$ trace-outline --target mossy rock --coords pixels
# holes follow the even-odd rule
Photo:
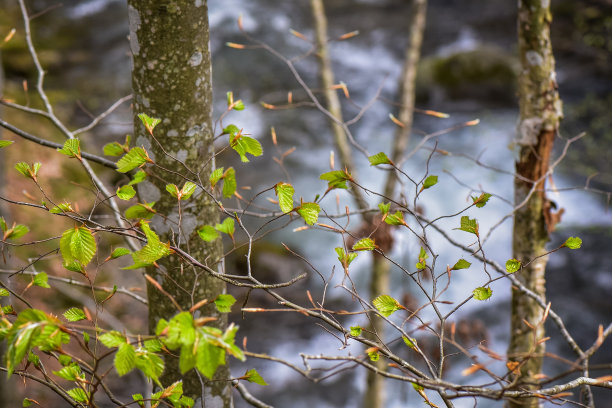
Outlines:
[[[420,65],[419,70],[420,96],[423,96],[423,92],[431,92],[431,88],[427,91],[425,87],[441,88],[449,99],[476,99],[499,104],[514,103],[516,99],[516,89],[518,70],[518,59],[497,48],[489,47],[482,47],[474,50],[460,52],[444,57],[437,56],[425,58]]]

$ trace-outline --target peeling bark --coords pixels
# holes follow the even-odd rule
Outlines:
[[[537,0],[520,0],[518,22],[519,48],[522,69],[519,80],[520,115],[518,129],[519,158],[516,163],[515,202],[517,206],[527,200],[524,206],[517,209],[514,216],[513,239],[513,256],[524,264],[532,260],[537,259],[517,273],[517,277],[527,288],[545,298],[545,270],[547,261],[545,245],[549,240],[549,231],[554,227],[546,224],[551,220],[550,208],[544,190],[553,144],[562,115],[561,104],[555,79],[555,63],[551,47],[549,30],[551,15],[548,2]],[[544,324],[539,324],[543,315],[543,309],[534,301],[513,287],[512,292],[511,323],[511,337],[508,353],[509,362],[519,363],[520,372],[515,375],[516,386],[534,390],[539,387],[537,375],[541,372],[545,344],[539,341],[544,338]],[[541,400],[537,398],[526,398],[507,402],[509,408],[540,407]]]
[[[183,0],[160,2],[156,0],[128,0],[130,43],[133,56],[134,115],[144,112],[149,116],[161,118],[162,122],[154,129],[155,140],[149,136],[139,119],[134,116],[136,145],[145,145],[156,163],[164,168],[181,171],[185,168],[173,158],[179,158],[190,169],[202,169],[201,176],[207,180],[211,164],[201,167],[213,154],[211,60],[209,46],[209,31],[206,1]],[[184,180],[175,174],[154,168],[154,177],[138,185],[140,198],[145,201],[158,201],[155,207],[159,214],[151,222],[162,241],[180,242],[194,257],[214,268],[220,267],[218,261],[222,253],[220,241],[208,244],[199,239],[196,230],[199,225],[214,224],[220,220],[216,206],[202,191],[197,191],[189,201],[189,205],[181,208],[181,224],[179,229],[177,200],[165,192],[165,184],[172,183],[182,187]],[[212,300],[226,289],[223,282],[192,268],[183,268],[178,257],[170,256],[159,261],[159,268],[146,270],[186,310],[202,299]],[[194,370],[182,376],[178,368],[178,358],[166,357],[166,369],[161,379],[164,386],[183,379],[185,394],[202,401],[202,407],[232,407],[230,381],[206,381],[202,384]],[[158,320],[170,318],[178,312],[168,298],[152,286],[148,285],[150,331],[154,332]],[[216,326],[223,329],[227,324],[226,317],[218,313],[212,303],[198,310],[200,314],[217,318]],[[214,380],[227,380],[229,376],[228,366],[221,366]]]

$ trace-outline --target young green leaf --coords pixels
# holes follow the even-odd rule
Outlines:
[[[134,147],[117,162],[117,172],[125,173],[143,165],[148,162],[153,164],[153,162],[149,157],[146,151],[141,147]]]
[[[233,110],[240,111],[244,110],[245,108],[245,106],[242,100],[241,99],[239,100],[234,102],[233,106]]]
[[[117,372],[120,376],[122,376],[130,372],[136,365],[136,353],[134,347],[128,343],[124,343],[120,345],[118,350],[115,355],[114,361],[114,365]]]
[[[239,128],[236,132],[237,127],[234,125],[230,125],[223,131],[229,130],[229,140],[230,145],[239,155],[242,162],[250,162],[246,155],[247,153],[256,156],[260,156],[264,153],[260,142],[255,139],[248,136],[244,135]]]
[[[24,162],[20,162],[15,165],[15,169],[24,176],[33,180],[36,182],[37,180],[37,175],[40,169],[41,165],[41,163],[37,162],[35,163],[31,166]]]
[[[207,242],[211,242],[219,238],[220,236],[218,231],[213,227],[209,225],[205,225],[205,226],[200,227],[197,232],[201,239]]]
[[[474,234],[477,236],[479,235],[478,223],[477,223],[476,219],[471,219],[467,216],[462,216],[461,219],[460,223],[460,227],[455,229],[457,229]]]
[[[141,113],[137,115],[140,120],[141,120],[149,134],[153,135],[153,131],[156,126],[161,122],[161,119],[156,118],[152,118],[145,114],[145,113]]]
[[[218,311],[222,313],[227,313],[231,312],[231,307],[236,301],[236,300],[232,295],[228,294],[222,294],[218,295],[214,302]]]
[[[179,196],[181,200],[186,200],[190,198],[192,196],[196,189],[197,185],[193,182],[187,181],[183,186],[180,192]]]
[[[570,249],[579,249],[581,246],[582,242],[581,238],[577,237],[569,237],[562,246],[562,247],[566,247]]]
[[[130,266],[121,269],[135,269],[151,265],[160,259],[171,254],[170,244],[161,242],[158,235],[153,231],[151,229],[147,221],[141,221],[140,226],[147,239],[147,244],[139,250],[132,253],[134,264]]]
[[[249,369],[242,378],[243,379],[250,382],[255,383],[259,385],[266,386],[268,385],[260,374],[254,369]]]
[[[115,259],[120,257],[126,255],[130,254],[131,251],[129,249],[121,247],[119,247],[114,249],[110,256],[111,259]]]
[[[278,198],[279,206],[283,213],[288,213],[292,211],[294,207],[293,205],[294,187],[290,184],[281,182],[275,185],[275,192]]]
[[[298,213],[304,220],[308,225],[313,225],[317,222],[319,213],[320,212],[320,208],[319,204],[311,202],[301,203],[301,206],[296,209]]]
[[[116,193],[118,198],[122,200],[129,200],[135,196],[136,192],[134,188],[130,185],[125,185],[117,189]]]
[[[229,197],[233,196],[237,188],[237,184],[235,175],[235,171],[233,167],[229,167],[225,172],[223,176],[224,184],[223,183],[222,193],[225,198],[229,198]]]
[[[10,293],[7,289],[3,288],[0,288],[0,297],[6,297],[10,295]]]
[[[350,329],[350,335],[354,337],[357,337],[361,335],[363,329],[359,326],[351,326]]]
[[[408,347],[412,349],[416,349],[416,341],[415,339],[404,336],[402,336],[402,338],[404,342]]]
[[[49,210],[50,213],[55,214],[62,214],[71,212],[75,212],[74,211],[71,205],[71,204],[66,202],[67,203],[61,203],[58,205]]]
[[[429,256],[426,251],[422,246],[420,250],[418,261],[416,264],[416,268],[419,270],[422,270],[426,268],[426,260]]]
[[[374,166],[384,164],[393,164],[391,161],[384,152],[380,152],[376,154],[369,157],[368,158],[369,161],[371,166]]]
[[[371,361],[374,362],[378,361],[380,359],[380,355],[378,351],[376,350],[372,350],[374,351],[367,351],[368,356]]]
[[[388,212],[384,215],[384,219],[385,223],[392,225],[406,225],[406,222],[404,221],[403,214],[402,212],[398,210],[393,214],[388,213]]]
[[[3,236],[3,240],[14,239],[20,238],[29,232],[29,228],[27,226],[20,224],[15,224],[10,228],[8,228],[3,218],[0,218],[0,224],[4,232]]]
[[[345,268],[349,268],[348,267],[353,260],[358,256],[358,253],[354,252],[345,253],[344,249],[340,247],[336,247],[335,250],[338,255],[338,259],[343,266]]]
[[[225,218],[222,223],[218,224],[216,224],[215,229],[220,232],[224,233],[228,235],[233,239],[233,237],[235,230],[235,223],[233,218],[229,217]]]
[[[127,340],[120,332],[114,331],[110,331],[99,336],[98,340],[105,346],[108,348],[118,347],[127,342]]]
[[[517,272],[521,267],[521,262],[515,259],[511,259],[506,262],[506,272],[510,274]]]
[[[73,322],[82,320],[87,319],[87,317],[81,308],[73,307],[64,312],[64,316],[68,321]]]
[[[91,231],[82,225],[81,227],[75,228],[71,236],[70,244],[70,250],[73,257],[85,266],[91,261],[96,251],[96,243]]]
[[[385,215],[389,212],[390,208],[390,203],[385,203],[387,204],[381,203],[379,203],[378,206],[382,214]]]
[[[128,185],[134,185],[139,183],[145,180],[146,178],[146,173],[142,170],[138,170],[134,175]]]
[[[45,288],[50,288],[50,286],[48,283],[48,276],[45,272],[41,272],[34,275],[32,282],[34,285]]]
[[[88,392],[87,394],[82,388],[74,388],[67,391],[67,394],[73,399],[77,402],[82,403],[87,403],[89,400]]]
[[[211,186],[211,188],[214,188],[217,183],[223,178],[224,172],[224,167],[220,167],[211,172],[211,176],[210,174],[209,179]]]
[[[177,198],[178,198],[179,192],[178,187],[174,184],[167,184],[165,188],[168,193],[170,193],[172,197]]]
[[[320,176],[320,179],[328,182],[328,188],[329,190],[338,188],[343,189],[347,189],[348,187],[346,183],[347,181],[351,181],[352,179],[351,175],[345,171],[335,170],[337,171],[332,171],[325,173]]]
[[[438,176],[434,175],[430,175],[425,179],[420,191],[422,191],[431,187],[432,187],[437,184],[438,180]]]
[[[80,143],[79,139],[70,139],[66,140],[64,144],[62,149],[56,149],[61,153],[71,158],[76,158],[81,159],[81,154]]]
[[[365,238],[361,239],[353,245],[352,249],[355,251],[371,251],[377,248],[378,248],[373,239],[369,238]]]
[[[120,156],[126,152],[124,148],[124,146],[117,142],[114,142],[104,145],[103,150],[104,155],[111,156]]]
[[[488,287],[479,287],[475,289],[474,288],[473,295],[474,299],[481,301],[486,300],[490,298],[492,294],[492,290]]]
[[[13,141],[5,140],[0,140],[0,148],[3,148],[8,146],[14,143]]]
[[[140,203],[130,207],[125,211],[125,217],[128,219],[135,219],[139,218],[146,219],[150,219],[157,213],[153,208],[155,201],[150,203]]]
[[[455,270],[466,269],[470,267],[471,265],[472,264],[464,259],[459,259],[456,263],[451,269],[451,270]]]
[[[388,317],[396,311],[402,309],[406,309],[401,305],[400,305],[398,301],[388,295],[381,295],[373,300],[373,305],[383,316]]]
[[[477,208],[481,208],[485,206],[488,202],[490,198],[492,195],[488,193],[482,193],[480,196],[476,197],[472,196],[473,203]]]

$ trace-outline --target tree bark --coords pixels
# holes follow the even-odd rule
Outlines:
[[[545,194],[545,180],[549,167],[550,156],[562,113],[555,77],[555,63],[551,47],[549,27],[552,19],[548,2],[537,0],[520,0],[519,4],[518,31],[519,50],[522,68],[519,80],[519,97],[520,115],[518,127],[520,151],[516,165],[515,192],[515,205],[520,207],[515,211],[513,233],[513,256],[524,264],[534,259],[528,266],[517,272],[517,277],[527,288],[545,298],[545,269],[547,261],[545,245],[549,240],[549,234],[554,227],[550,221],[550,206]],[[539,341],[544,338],[544,325],[540,323],[544,310],[535,302],[513,286],[512,291],[511,324],[511,337],[508,353],[509,362],[519,363],[520,373],[516,373],[517,386],[534,390],[538,388],[537,374],[541,372],[545,344]],[[537,398],[525,398],[507,403],[510,408],[539,407],[541,400]]]
[[[135,145],[144,146],[158,165],[166,169],[184,170],[182,163],[192,170],[201,170],[202,179],[207,180],[211,170],[213,147],[211,61],[209,46],[209,30],[206,0],[161,2],[156,0],[128,0],[130,43],[133,56],[134,115],[143,113],[163,120],[155,129],[153,139],[147,132],[139,119],[135,117]],[[185,181],[177,175],[155,167],[153,177],[137,185],[140,198],[147,202],[155,201],[158,214],[152,221],[153,229],[159,234],[162,241],[171,241],[187,249],[192,256],[214,268],[220,268],[221,242],[207,243],[198,238],[197,227],[204,224],[215,225],[219,220],[218,210],[214,202],[200,190],[179,210],[177,200],[165,191],[165,185],[172,182],[181,188]],[[176,255],[159,260],[159,268],[150,268],[146,271],[186,310],[202,299],[213,300],[225,290],[224,283],[200,271],[184,267]],[[227,365],[219,367],[214,381],[200,381],[194,369],[182,376],[178,367],[178,358],[166,357],[166,370],[161,379],[164,386],[182,379],[185,394],[196,398],[196,406],[215,407],[232,407],[231,386]],[[149,328],[152,333],[160,319],[169,319],[178,312],[168,297],[148,284],[149,312]],[[200,314],[217,318],[215,325],[223,330],[227,324],[226,317],[218,313],[213,303],[200,309]]]

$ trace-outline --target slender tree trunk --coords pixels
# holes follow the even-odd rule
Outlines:
[[[140,121],[135,117],[135,144],[145,146],[157,164],[167,169],[184,170],[175,157],[191,169],[199,169],[207,162],[200,175],[207,180],[211,169],[211,158],[213,148],[211,62],[209,46],[209,30],[206,0],[184,0],[169,2],[160,2],[156,0],[129,0],[130,43],[133,56],[134,115],[142,112],[163,120],[155,129],[155,140],[149,136]],[[199,190],[179,212],[177,200],[165,192],[165,185],[172,182],[181,188],[185,181],[176,175],[156,168],[154,177],[138,185],[141,199],[148,202],[155,201],[157,211],[165,217],[157,216],[152,220],[153,227],[163,241],[171,241],[184,247],[196,258],[214,268],[218,267],[222,251],[219,241],[209,244],[198,238],[196,227],[205,224],[215,224],[219,219],[217,208],[207,195]],[[159,261],[159,268],[147,270],[178,303],[185,311],[202,299],[215,299],[225,288],[222,282],[202,272],[183,267],[178,257],[170,256]],[[201,381],[194,370],[182,376],[178,368],[178,358],[170,358],[166,359],[166,368],[161,381],[166,386],[175,381],[183,380],[185,393],[196,398],[202,398],[202,403],[196,400],[196,406],[215,407],[232,407],[230,381]],[[158,320],[170,318],[178,312],[168,297],[149,284],[149,329],[154,332]],[[212,305],[199,309],[201,314],[217,318],[216,325],[222,329],[227,325],[226,318],[218,313]],[[227,380],[229,376],[228,366],[221,366],[217,372],[215,380]]]
[[[405,64],[400,81],[400,102],[399,119],[407,126],[398,129],[393,144],[392,160],[395,162],[400,160],[406,149],[410,136],[414,106],[415,81],[426,18],[426,0],[413,0],[413,7],[408,24],[410,28],[409,42],[406,48]],[[336,90],[332,89],[334,78],[327,45],[328,38],[327,29],[327,21],[322,0],[310,0],[315,24],[317,49],[320,65],[320,80],[325,93],[326,107],[337,120],[331,123],[335,144],[339,153],[341,164],[355,176],[356,170],[352,160],[351,150],[344,129],[338,124],[343,122],[339,99]],[[372,272],[370,279],[370,293],[372,297],[389,292],[389,278],[390,264],[384,257],[375,253],[373,257]],[[368,370],[367,384],[362,406],[366,408],[381,408],[385,406],[385,386],[384,377]],[[390,231],[385,223],[378,227],[375,238],[378,244],[386,243],[381,249],[386,251],[391,249]],[[384,341],[384,321],[372,315],[370,331]],[[390,173],[384,188],[385,196],[392,196],[396,185],[396,177]],[[368,205],[360,190],[353,189],[354,196],[358,209],[367,209]],[[381,371],[386,370],[386,361],[380,360],[374,364]],[[364,220],[369,224],[375,222],[374,218],[366,215]]]
[[[550,206],[544,192],[546,175],[554,140],[562,114],[555,78],[555,64],[550,41],[549,27],[552,19],[548,2],[537,0],[520,0],[518,14],[518,34],[519,50],[522,68],[519,81],[520,116],[518,126],[520,150],[516,164],[515,193],[515,205],[519,206],[526,200],[525,204],[518,208],[514,216],[513,247],[514,257],[524,263],[535,260],[516,274],[518,278],[527,288],[545,298],[545,271],[547,257],[537,258],[546,252],[545,247],[553,226],[550,221]],[[516,379],[519,386],[531,389],[538,389],[537,375],[541,372],[545,344],[541,341],[544,337],[544,326],[540,323],[544,312],[536,302],[513,287],[512,292],[511,325],[511,338],[508,351],[509,361],[519,363],[520,371]],[[507,403],[510,408],[539,407],[541,400],[537,398],[527,398]],[[535,191],[529,195],[535,184]]]

